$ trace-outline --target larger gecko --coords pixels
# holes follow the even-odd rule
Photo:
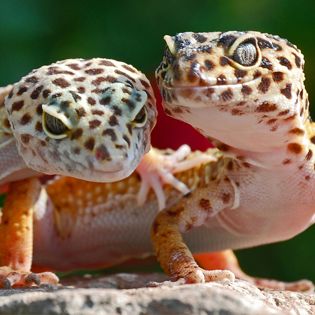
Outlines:
[[[302,232],[314,222],[315,204],[314,186],[315,188],[314,156],[315,128],[310,119],[308,96],[304,86],[304,59],[297,47],[288,41],[277,36],[255,32],[233,32],[193,33],[189,32],[165,37],[167,46],[163,60],[156,73],[158,82],[164,99],[164,105],[168,114],[189,123],[214,142],[223,153],[223,162],[217,176],[172,207],[159,214],[154,222],[152,234],[157,256],[166,272],[176,278],[184,278],[188,282],[200,282],[230,278],[224,271],[213,272],[201,269],[194,260],[188,248],[183,242],[181,233],[203,225],[209,229],[208,246],[213,250],[220,250],[228,248],[236,249],[285,240]]]

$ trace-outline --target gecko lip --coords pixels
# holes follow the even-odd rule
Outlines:
[[[206,90],[210,88],[215,88],[220,89],[240,87],[240,89],[243,85],[244,84],[253,84],[259,80],[263,77],[259,77],[252,80],[246,81],[240,83],[230,84],[223,84],[217,85],[219,84],[214,85],[198,86],[194,86],[184,85],[174,86],[162,83],[162,88],[169,90],[183,90],[187,89],[196,90]]]

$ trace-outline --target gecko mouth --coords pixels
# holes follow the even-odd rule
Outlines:
[[[261,77],[250,80],[241,82],[226,84],[216,84],[210,85],[212,84],[201,86],[195,85],[197,86],[191,85],[177,85],[177,86],[169,84],[162,82],[162,87],[163,89],[172,90],[185,90],[189,89],[194,90],[201,90],[199,91],[207,90],[211,88],[216,89],[236,88],[242,88],[244,84],[249,85],[255,84],[255,83],[259,81],[263,77]]]

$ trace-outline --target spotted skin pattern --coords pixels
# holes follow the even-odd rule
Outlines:
[[[121,179],[131,174],[138,165],[143,155],[150,150],[150,133],[155,123],[156,118],[155,99],[151,86],[146,76],[130,65],[110,59],[95,58],[93,59],[69,59],[36,69],[24,77],[10,89],[10,86],[1,92],[7,95],[0,108],[0,137],[15,138],[19,153],[28,167],[39,172],[50,174],[68,175],[83,179],[98,181],[112,181]]]
[[[228,274],[224,271],[214,273],[203,270],[197,265],[180,234],[195,227],[206,226],[209,230],[209,245],[213,250],[236,249],[285,240],[298,234],[310,226],[314,221],[315,206],[314,139],[315,128],[310,119],[308,96],[304,86],[304,58],[299,49],[288,41],[277,36],[255,32],[232,32],[195,33],[189,32],[165,37],[167,47],[162,61],[156,72],[157,79],[163,98],[165,110],[169,115],[189,123],[215,144],[222,152],[224,161],[217,177],[173,207],[164,211],[158,215],[153,226],[152,236],[157,256],[166,272],[175,278],[185,278],[187,282],[201,282],[219,279],[232,279],[234,275]]]

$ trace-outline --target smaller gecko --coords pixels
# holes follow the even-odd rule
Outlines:
[[[191,151],[185,146],[172,156],[164,157],[150,149],[150,133],[156,122],[156,114],[155,99],[151,85],[145,75],[130,65],[111,59],[95,58],[93,59],[69,59],[35,69],[12,86],[10,85],[0,90],[0,183],[22,179],[39,173],[65,175],[97,182],[110,182],[119,180],[128,176],[139,166],[138,171],[143,178],[138,200],[142,204],[150,187],[154,189],[159,200],[160,208],[164,208],[165,200],[161,186],[165,182],[170,183],[185,194],[189,189],[172,176],[172,167]]]
[[[215,251],[219,250],[244,248],[288,239],[302,232],[314,223],[315,213],[315,168],[315,127],[310,118],[308,96],[304,86],[304,58],[299,49],[288,41],[277,36],[255,32],[231,32],[194,33],[190,32],[164,37],[167,45],[164,57],[156,73],[164,104],[166,113],[190,124],[217,145],[222,153],[221,166],[217,168],[217,173],[206,183],[175,205],[161,212],[153,223],[152,236],[157,256],[164,270],[174,278],[183,278],[188,282],[201,282],[228,279],[233,279],[233,274],[225,270],[210,271],[204,270],[198,266],[180,234],[201,226],[209,230],[208,244],[210,249]]]

